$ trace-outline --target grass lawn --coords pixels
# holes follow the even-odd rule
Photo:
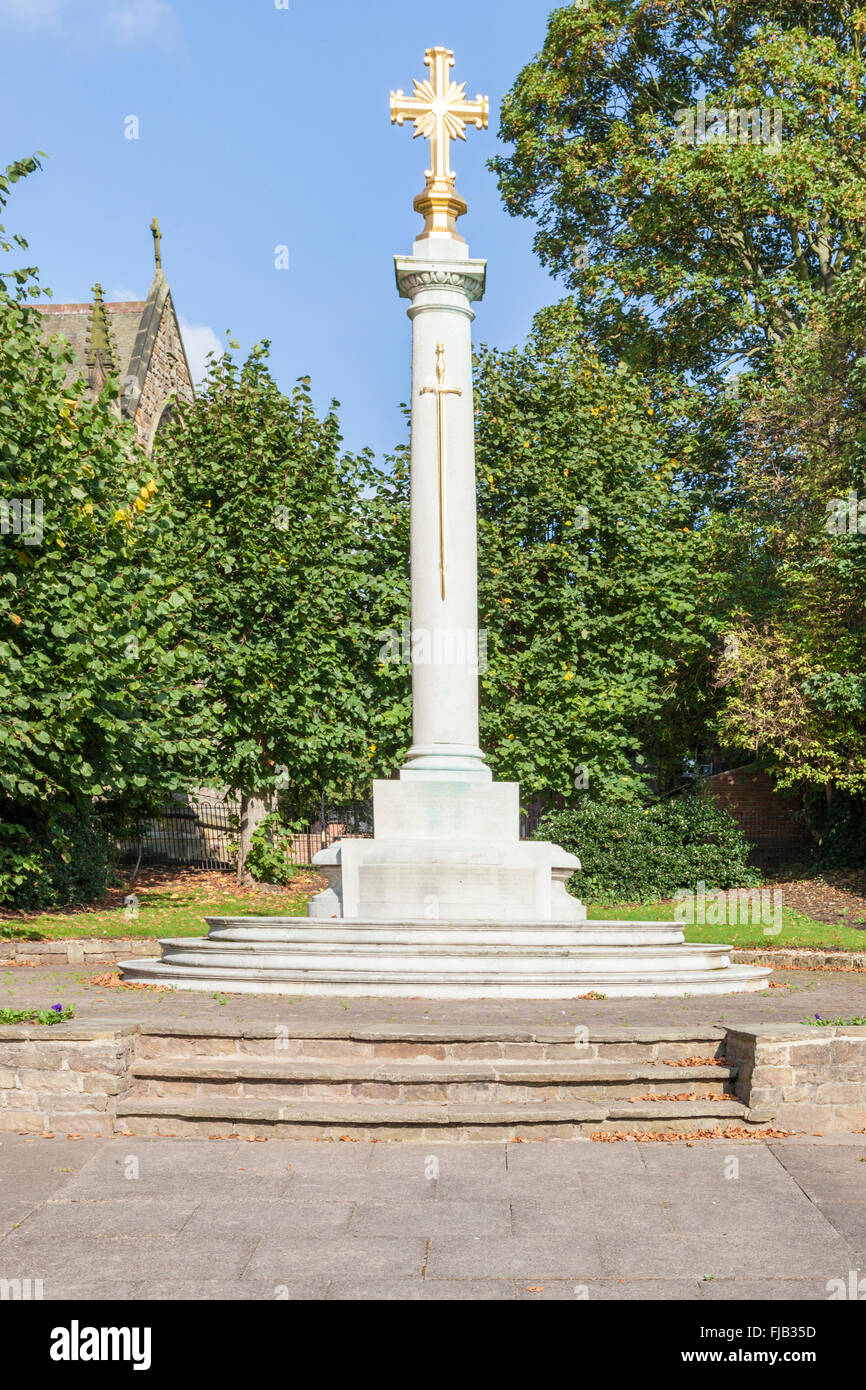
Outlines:
[[[216,893],[206,888],[185,887],[179,890],[159,889],[141,891],[137,918],[128,918],[123,905],[29,915],[24,919],[0,921],[0,956],[3,939],[118,938],[161,938],[205,935],[207,916],[304,916],[310,890],[300,888],[282,893]],[[866,930],[816,921],[801,912],[785,908],[781,933],[767,936],[762,925],[694,925],[684,928],[687,942],[722,943],[751,948],[806,947],[866,950]],[[674,921],[675,904],[671,902],[652,904],[589,904],[588,911],[591,918]]]
[[[765,934],[765,926],[744,923],[692,925],[685,926],[685,938],[687,942],[729,944],[743,948],[808,947],[866,951],[866,931],[842,924],[831,924],[815,920],[798,910],[782,907],[782,929],[777,935]],[[588,904],[588,917],[624,920],[643,920],[674,921],[675,906],[673,902],[651,904]]]
[[[272,892],[239,889],[229,874],[204,874],[152,871],[136,883],[134,891],[138,899],[137,917],[127,916],[123,886],[110,891],[105,901],[79,910],[69,909],[32,913],[9,914],[0,918],[0,956],[3,939],[120,938],[161,938],[205,935],[207,916],[304,916],[309,897],[322,885],[315,875],[303,871],[285,890]]]

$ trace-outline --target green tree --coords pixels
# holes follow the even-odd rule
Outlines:
[[[178,623],[190,595],[182,581],[158,565],[162,539],[171,522],[145,456],[134,444],[131,427],[115,416],[118,383],[112,381],[97,401],[88,399],[84,381],[65,382],[71,354],[57,342],[43,343],[41,318],[29,300],[40,293],[31,269],[11,271],[0,279],[0,901],[67,901],[103,886],[109,858],[90,832],[96,806],[104,824],[118,826],[178,782],[193,766],[202,728],[193,687],[196,654],[180,640]],[[63,869],[77,845],[103,866],[74,876]],[[0,205],[12,183],[38,166],[31,159],[10,167],[0,181]],[[26,244],[16,237],[1,244],[7,255]]]
[[[863,309],[866,274],[861,269],[846,277],[814,311],[805,327],[771,354],[769,374],[748,383],[743,451],[737,463],[741,504],[726,515],[714,517],[709,531],[718,571],[729,576],[720,602],[728,623],[727,639],[717,665],[718,684],[725,695],[717,723],[723,739],[764,759],[784,786],[866,793],[866,400],[866,314]]]
[[[482,740],[498,777],[519,779],[526,795],[573,797],[583,769],[593,796],[629,800],[647,787],[651,772],[667,784],[674,780],[689,743],[691,713],[678,690],[678,674],[709,648],[713,629],[698,619],[705,541],[690,525],[690,504],[674,484],[678,463],[663,452],[648,387],[625,369],[609,369],[590,346],[556,326],[537,329],[524,350],[479,352],[476,382],[481,627],[487,629],[488,669],[482,679]]]
[[[579,291],[582,313],[598,344],[644,368],[669,366],[703,375],[736,356],[762,362],[769,349],[806,323],[811,306],[862,259],[866,224],[863,136],[866,131],[866,10],[843,2],[739,0],[709,8],[702,0],[588,0],[553,11],[542,51],[521,73],[503,105],[501,133],[513,152],[493,161],[508,211],[537,221],[536,249],[542,261]],[[753,127],[751,112],[766,113]]]
[[[343,457],[335,402],[323,418],[316,415],[306,377],[285,395],[268,372],[268,344],[260,344],[241,366],[229,354],[214,360],[204,389],[159,438],[158,459],[176,523],[171,562],[182,568],[195,598],[188,615],[188,637],[207,659],[202,693],[216,724],[206,755],[207,776],[241,794],[240,879],[246,876],[246,854],[257,825],[275,809],[280,790],[295,808],[317,803],[320,793],[343,798],[366,794],[371,776],[398,743],[407,682],[405,670],[379,658],[384,639],[403,614],[407,581],[403,562],[395,569],[395,538],[404,522],[395,499],[399,481],[375,468],[368,453]],[[383,686],[395,687],[403,703],[383,711]]]

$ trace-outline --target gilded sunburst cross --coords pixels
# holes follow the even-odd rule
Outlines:
[[[487,128],[489,119],[489,98],[479,95],[473,101],[465,96],[465,84],[452,81],[453,51],[436,46],[426,51],[425,64],[430,70],[430,76],[423,81],[414,80],[414,93],[409,97],[401,90],[391,93],[391,121],[402,126],[408,118],[414,122],[416,139],[421,136],[431,141],[431,166],[426,172],[427,185],[424,192],[415,199],[414,207],[426,217],[425,234],[433,232],[449,235],[462,241],[456,230],[456,218],[466,211],[466,203],[455,190],[455,175],[450,166],[450,144],[453,139],[466,140],[466,124],[473,124],[479,129]]]

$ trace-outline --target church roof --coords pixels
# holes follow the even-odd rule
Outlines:
[[[73,378],[86,373],[94,302],[61,304],[38,304],[33,306],[47,319],[45,336],[63,335],[73,349],[74,362],[69,368],[68,377]],[[121,381],[125,380],[127,367],[132,355],[141,319],[148,301],[131,301],[105,302],[103,307],[111,329],[116,351],[114,368]]]
[[[120,381],[122,389],[118,411],[122,416],[136,421],[137,433],[142,426],[142,400],[154,395],[154,372],[164,382],[165,371],[156,369],[155,349],[162,334],[163,348],[167,342],[178,366],[172,372],[178,393],[186,399],[194,398],[191,374],[169,287],[162,268],[160,248],[161,235],[155,218],[153,225],[156,267],[146,300],[104,302],[101,285],[95,285],[92,302],[59,304],[40,303],[33,306],[44,318],[44,338],[63,337],[71,347],[74,359],[67,369],[67,381],[86,376],[94,392],[101,389],[107,376],[114,376]],[[160,391],[169,389],[161,384]]]

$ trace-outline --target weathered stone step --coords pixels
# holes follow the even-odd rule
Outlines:
[[[227,1060],[237,1057],[294,1058],[360,1062],[375,1058],[390,1061],[501,1061],[531,1062],[550,1061],[679,1062],[695,1056],[721,1058],[724,1050],[725,1030],[706,1025],[646,1028],[546,1025],[529,1028],[506,1024],[491,1028],[454,1024],[409,1026],[394,1024],[336,1026],[296,1023],[265,1026],[185,1022],[181,1024],[143,1024],[137,1038],[138,1058],[172,1058],[212,1057]]]
[[[680,1097],[685,1093],[704,1099],[730,1097],[736,1069],[716,1065],[668,1068],[659,1063],[646,1065],[591,1061],[489,1062],[388,1062],[381,1060],[346,1062],[235,1057],[135,1061],[132,1070],[132,1084],[127,1096],[167,1097],[172,1095],[334,1100],[365,1099],[396,1105],[430,1101],[457,1103],[533,1103],[538,1101],[605,1100],[662,1095]]]
[[[579,1101],[540,1104],[435,1104],[394,1106],[359,1103],[295,1102],[197,1097],[164,1099],[132,1098],[117,1102],[117,1129],[135,1134],[224,1136],[233,1134],[258,1137],[416,1140],[581,1137],[612,1130],[689,1132],[750,1123],[749,1109],[738,1101],[596,1104]]]

